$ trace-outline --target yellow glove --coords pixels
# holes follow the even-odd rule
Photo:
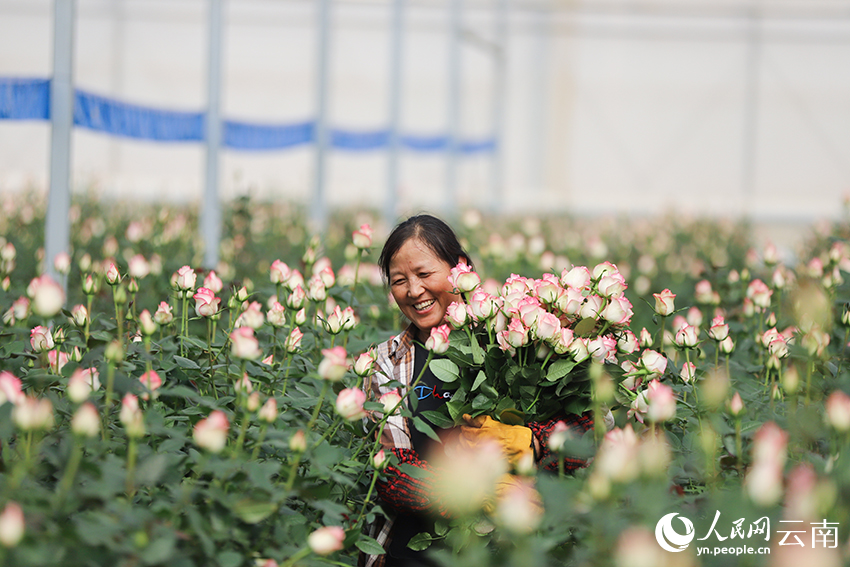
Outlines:
[[[522,512],[522,517],[531,516],[538,517],[542,515],[543,511],[542,499],[533,486],[533,479],[504,473],[499,479],[496,484],[494,497],[485,502],[484,511],[489,514],[503,516],[505,512]],[[501,507],[500,513],[496,511]]]
[[[511,467],[516,468],[524,459],[533,461],[532,433],[529,428],[522,426],[516,426],[504,424],[484,415],[473,418],[469,414],[464,414],[463,419],[466,424],[460,427],[461,431],[458,443],[463,447],[472,448],[485,441],[494,441],[499,444],[505,456]]]

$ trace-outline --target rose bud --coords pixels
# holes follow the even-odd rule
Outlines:
[[[73,324],[79,327],[84,327],[88,319],[88,314],[87,310],[85,306],[81,304],[78,304],[73,307],[71,311]]]
[[[288,265],[278,259],[277,259],[271,264],[270,271],[270,281],[275,284],[286,285],[286,284],[290,277],[291,271]]]
[[[391,415],[397,411],[403,398],[401,396],[396,389],[382,395],[379,399],[380,403],[382,403],[384,407],[384,413]]]
[[[104,353],[104,358],[108,361],[114,364],[117,364],[124,360],[124,351],[123,347],[119,341],[113,339],[106,347]]]
[[[33,352],[40,353],[48,351],[55,347],[54,340],[50,330],[42,326],[37,326],[31,330],[31,336],[30,341]]]
[[[43,317],[48,318],[52,317],[60,311],[65,301],[65,294],[63,288],[56,282],[46,274],[31,281],[32,295],[32,311],[36,314]]]
[[[306,321],[307,318],[306,313],[306,309],[302,307],[302,308],[297,311],[294,318],[296,325],[303,325]]]
[[[298,327],[294,327],[291,331],[285,342],[285,346],[286,352],[291,354],[297,352],[300,348],[302,338],[303,334]]]
[[[213,410],[208,417],[199,421],[195,426],[193,432],[193,438],[198,446],[213,453],[219,453],[224,447],[226,443],[230,424],[225,414],[219,410]]]
[[[43,430],[48,430],[53,427],[54,421],[53,406],[49,399],[45,398],[36,398],[25,395],[12,410],[12,418],[14,423],[23,431]]]
[[[448,350],[449,344],[449,339],[450,327],[444,324],[437,327],[432,328],[429,338],[425,341],[425,348],[437,354],[443,354]]]
[[[479,286],[481,282],[480,277],[465,261],[461,261],[454,267],[450,271],[450,275],[447,280],[452,284],[454,289],[461,293],[467,293]]]
[[[138,404],[138,398],[134,395],[129,393],[124,396],[119,416],[119,420],[125,428],[127,436],[133,438],[139,438],[145,435],[145,431],[144,418]]]
[[[135,254],[128,262],[128,275],[133,278],[142,279],[146,277],[150,274],[150,263],[140,254]]]
[[[153,319],[149,311],[146,309],[140,313],[139,318],[139,327],[142,334],[146,336],[150,336],[154,334],[158,328],[157,323]]]
[[[208,273],[203,282],[203,287],[207,288],[213,292],[213,294],[218,294],[223,288],[223,283],[221,279],[217,276],[214,270]]]
[[[54,268],[56,272],[63,275],[67,275],[70,270],[71,260],[70,255],[66,252],[61,252],[54,257]]]
[[[729,404],[729,409],[732,416],[735,417],[739,416],[744,410],[744,405],[739,393],[735,392]]]
[[[18,545],[24,534],[25,528],[25,519],[21,508],[15,501],[9,501],[0,515],[0,544],[7,548],[12,548]]]
[[[248,397],[246,401],[246,406],[247,411],[252,413],[258,410],[260,406],[260,393],[256,391],[251,393]]]
[[[266,317],[270,325],[275,328],[283,328],[286,324],[285,309],[283,305],[276,301],[268,311]]]
[[[372,463],[374,468],[379,471],[384,470],[388,466],[389,462],[386,456],[384,449],[380,449],[372,458]]]
[[[203,317],[209,317],[216,314],[219,308],[220,298],[215,296],[215,294],[210,288],[202,287],[194,294],[193,298],[195,301],[195,309],[198,316]]]
[[[842,391],[836,390],[830,394],[826,402],[826,416],[827,423],[833,427],[837,431],[844,433],[850,430],[850,397]]]
[[[680,373],[680,377],[685,383],[689,383],[694,380],[696,371],[695,364],[690,362],[685,362],[682,367]]]
[[[277,403],[275,398],[269,398],[260,409],[258,415],[259,420],[270,424],[276,420],[278,416]]]
[[[317,529],[308,536],[308,545],[315,554],[323,556],[342,549],[345,536],[343,528],[336,526],[328,526]]]
[[[8,402],[16,406],[25,396],[21,390],[22,384],[21,380],[9,372],[7,371],[0,371],[0,406]]]
[[[354,371],[358,376],[365,377],[370,375],[373,373],[375,362],[375,357],[374,352],[371,350],[359,355],[354,364]]]
[[[153,370],[149,370],[142,374],[139,380],[144,387],[152,394],[154,398],[158,397],[156,390],[161,387],[163,382],[158,373]],[[145,392],[141,394],[142,399],[147,400],[149,399],[149,392]]]
[[[335,406],[336,412],[345,419],[352,421],[363,419],[366,415],[363,406],[366,400],[366,394],[362,390],[355,388],[345,388],[338,394]]]
[[[331,348],[322,350],[323,358],[318,367],[318,373],[321,378],[329,381],[336,382],[341,380],[350,366],[348,362],[346,350],[341,346],[337,346]]]
[[[259,302],[252,301],[238,318],[236,324],[237,327],[249,327],[256,330],[260,328],[264,323],[264,316],[262,312],[262,308]]]
[[[176,273],[177,276],[175,282],[177,289],[181,291],[190,291],[194,290],[197,276],[194,270],[187,265],[183,265]]]
[[[230,334],[231,344],[231,352],[234,357],[249,360],[254,360],[260,358],[262,354],[259,348],[259,342],[254,336],[254,332],[252,328],[248,327],[239,327]]]
[[[359,229],[352,233],[352,241],[355,247],[359,249],[369,249],[372,245],[372,240],[373,230],[369,224],[362,224]]]
[[[155,322],[160,325],[168,325],[173,321],[173,317],[172,308],[167,302],[163,301],[159,305],[153,317]]]
[[[107,269],[105,274],[105,278],[108,284],[114,286],[121,282],[121,276],[117,268],[114,263],[110,263]]]
[[[302,453],[306,451],[307,447],[306,442],[306,438],[305,434],[303,430],[298,430],[290,439],[289,443],[289,447],[291,451],[298,453]]]
[[[100,419],[97,410],[93,404],[89,402],[85,402],[79,408],[71,420],[71,429],[74,434],[83,437],[96,437],[100,431]]]
[[[673,294],[669,289],[665,289],[661,293],[653,294],[655,298],[655,309],[656,313],[662,316],[667,316],[673,313],[675,309],[674,304],[674,300],[677,294]]]
[[[299,284],[292,291],[286,299],[286,304],[289,308],[294,310],[301,309],[303,305],[306,298],[306,294],[303,289]]]

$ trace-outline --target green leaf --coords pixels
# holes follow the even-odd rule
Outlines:
[[[250,524],[255,524],[264,520],[277,510],[278,506],[276,503],[265,501],[258,501],[247,499],[242,499],[233,504],[232,509],[233,513],[243,521]]]
[[[381,555],[385,553],[385,551],[381,545],[373,538],[365,535],[361,535],[359,540],[355,544],[358,549],[369,555]]]
[[[473,391],[474,391],[485,381],[487,377],[484,371],[480,370],[476,378],[471,389]]]
[[[420,415],[436,427],[444,428],[451,428],[454,424],[453,420],[440,411],[429,410],[421,412]]]
[[[174,356],[174,360],[178,363],[177,364],[183,368],[190,369],[200,369],[200,367],[195,361],[179,356]]]
[[[574,328],[574,333],[579,336],[586,336],[590,335],[595,327],[597,322],[594,318],[583,318]]]
[[[477,340],[473,340],[471,346],[472,353],[474,362],[477,366],[483,364],[485,356],[485,352],[478,342]]]
[[[509,425],[525,425],[525,414],[519,410],[515,409],[505,409],[499,414],[499,418],[501,422]]]
[[[429,533],[423,532],[416,535],[409,540],[407,547],[415,551],[421,551],[426,549],[432,544],[433,539]]]
[[[414,427],[419,431],[425,434],[432,439],[438,442],[442,442],[440,438],[432,428],[422,418],[418,416],[414,416],[413,421]]]
[[[562,359],[556,361],[550,365],[546,375],[546,381],[554,382],[565,376],[575,367],[576,363],[574,360],[568,360]]]
[[[458,366],[449,360],[445,359],[437,359],[430,362],[429,367],[435,376],[444,382],[454,382],[459,378],[460,374]]]
[[[243,555],[235,551],[229,550],[218,554],[217,559],[218,563],[220,567],[237,567],[243,563]]]

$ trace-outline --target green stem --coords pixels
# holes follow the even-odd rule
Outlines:
[[[54,501],[54,510],[58,510],[64,502],[72,485],[82,457],[82,449],[78,438],[74,435],[70,458],[64,472],[61,480],[57,488]]]
[[[243,417],[239,435],[237,439],[236,449],[232,456],[234,459],[241,454],[247,430],[248,425],[250,421],[250,413],[246,408],[243,413]]]
[[[113,362],[109,361],[107,365],[107,384],[105,398],[104,425],[102,431],[102,439],[107,442],[109,438],[109,429],[108,425],[109,415],[111,411],[113,401],[112,399],[114,387],[114,381],[116,368]]]
[[[370,501],[372,493],[374,489],[377,479],[379,475],[379,471],[375,470],[368,490],[360,512],[356,521],[354,525],[359,525],[365,515],[366,509]]]
[[[311,553],[311,551],[308,546],[307,548],[302,549],[290,558],[283,563],[280,564],[280,567],[290,567]]]
[[[259,454],[260,449],[265,438],[267,431],[267,425],[264,421],[261,426],[259,435],[251,455],[251,460],[253,461],[257,459]]]
[[[737,466],[739,478],[743,478],[743,463],[742,446],[741,425],[741,421],[740,416],[736,417],[735,430],[736,438]]]
[[[130,437],[128,442],[127,469],[125,489],[128,496],[132,499],[135,493],[134,483],[134,476],[137,457],[137,441],[135,437]]]

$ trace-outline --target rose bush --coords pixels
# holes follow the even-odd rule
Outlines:
[[[187,208],[110,205],[108,214],[91,201],[75,202],[67,291],[41,280],[42,202],[18,195],[0,214],[0,452],[0,560],[9,565],[220,565],[355,564],[358,551],[382,551],[362,527],[385,512],[375,494],[376,481],[397,458],[374,443],[381,417],[407,411],[402,388],[375,401],[356,393],[374,361],[370,350],[404,325],[387,298],[371,255],[372,231],[343,214],[319,240],[311,238],[296,208],[238,200],[229,207],[216,277],[195,267],[201,256],[195,245],[196,218]],[[701,544],[771,546],[771,554],[747,556],[750,565],[785,561],[780,520],[805,522],[810,544],[812,522],[838,524],[835,547],[801,548],[797,561],[823,564],[847,561],[850,513],[849,318],[850,224],[843,220],[805,242],[796,265],[785,265],[775,247],[759,248],[743,224],[665,218],[654,222],[484,219],[469,211],[458,228],[475,257],[476,271],[456,270],[457,288],[470,289],[465,306],[457,306],[430,346],[459,368],[480,365],[467,330],[504,363],[495,374],[547,367],[586,358],[581,403],[595,414],[596,429],[583,437],[555,425],[547,448],[558,454],[596,459],[572,477],[523,469],[528,479],[511,486],[500,481],[502,466],[489,455],[463,455],[439,466],[455,473],[441,482],[456,513],[413,541],[445,565],[613,565],[634,557],[670,559],[652,536],[658,521],[672,511],[690,519]],[[531,376],[513,377],[525,390],[492,394],[476,371],[461,402],[489,412],[504,400],[531,415],[542,401],[563,405],[550,386],[532,389]],[[696,554],[696,540],[676,560],[689,565],[727,565],[729,557]],[[769,537],[747,536],[747,528],[769,519]],[[616,365],[592,362],[616,351]]]

